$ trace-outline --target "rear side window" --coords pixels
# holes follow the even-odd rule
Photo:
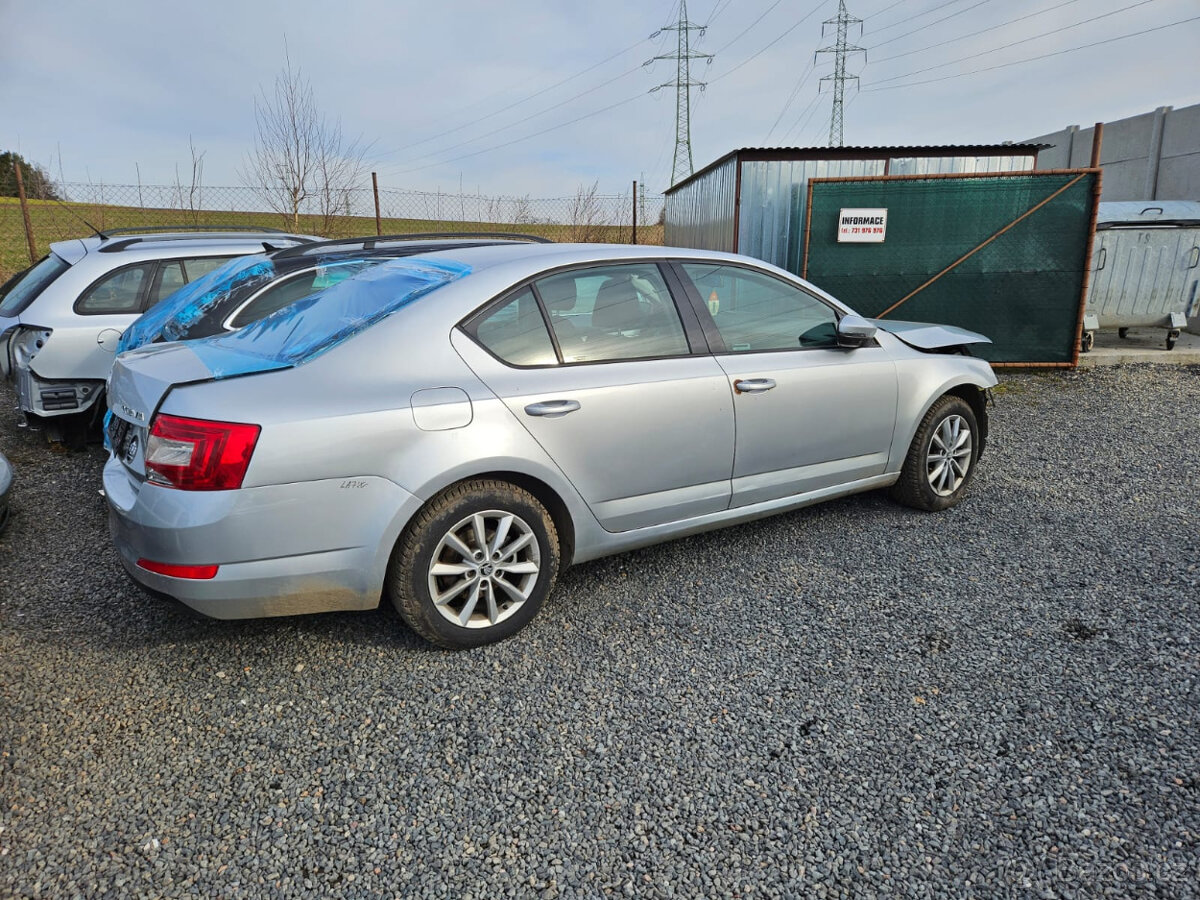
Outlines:
[[[674,302],[655,264],[625,264],[590,268],[551,276],[534,283],[546,307],[565,362],[592,362],[688,355],[689,347]]]
[[[160,265],[157,278],[157,284],[151,294],[148,306],[153,306],[183,286],[186,282],[182,261],[170,261]]]
[[[505,304],[489,314],[474,326],[475,335],[479,342],[498,358],[513,365],[524,366],[555,365],[557,360],[554,348],[534,295],[528,287],[520,291]]]
[[[19,314],[50,284],[71,266],[54,254],[49,254],[34,266],[7,282],[0,291],[0,316],[9,317]]]
[[[225,256],[212,256],[197,258],[189,258],[182,261],[185,269],[185,280],[189,283],[198,279],[220,267],[235,257]]]
[[[130,314],[140,312],[142,292],[152,276],[157,263],[149,262],[130,266],[113,271],[92,284],[81,296],[75,306],[75,312],[85,315],[114,314]]]

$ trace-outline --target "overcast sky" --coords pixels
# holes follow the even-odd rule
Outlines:
[[[669,185],[675,134],[675,90],[649,90],[676,77],[674,61],[642,62],[675,51],[675,31],[649,36],[678,17],[678,0],[535,0],[415,2],[411,0],[209,0],[205,2],[0,0],[0,149],[15,149],[48,169],[66,180],[134,184],[136,162],[143,184],[174,182],[176,165],[190,171],[189,136],[205,154],[204,182],[209,186],[242,184],[238,169],[255,136],[254,97],[283,67],[285,36],[293,65],[310,79],[322,111],[371,144],[370,162],[384,188],[455,191],[557,198],[598,180],[601,193],[623,193],[634,178],[659,191]],[[865,21],[851,40],[869,52],[850,57],[849,71],[861,75],[861,90],[848,87],[844,143],[870,145],[994,142],[1025,139],[1073,124],[1089,125],[1172,105],[1200,103],[1200,2],[1194,0],[846,0],[849,12]],[[829,53],[811,70],[815,51],[834,42],[821,20],[837,15],[837,0],[689,0],[686,11],[707,33],[693,36],[694,51],[716,54],[710,65],[694,61],[692,78],[709,86],[693,93],[691,136],[696,169],[742,146],[822,146],[828,144],[831,93],[818,93],[819,79],[833,68]]]

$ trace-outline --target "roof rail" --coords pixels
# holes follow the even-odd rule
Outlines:
[[[98,231],[98,236],[107,239],[117,235],[130,234],[143,234],[160,231],[167,232],[226,231],[236,231],[259,232],[277,234],[288,233],[274,227],[239,224],[215,224],[209,225],[181,224],[179,225],[152,225],[137,227],[106,229]]]
[[[378,244],[411,241],[468,238],[492,239],[542,243],[552,243],[550,239],[544,237],[517,233],[499,232],[431,232],[389,235],[374,235],[315,242],[311,242],[303,246],[293,247],[279,251],[274,258],[287,258],[342,247],[352,248],[359,247],[364,250],[374,250]]]
[[[98,252],[107,253],[119,252],[139,243],[193,240],[199,237],[210,237],[216,239],[224,239],[248,237],[258,230],[254,229],[236,230],[232,232],[204,228],[186,233],[176,234],[172,233],[156,234],[121,238],[111,242],[105,242],[98,248]],[[302,244],[317,243],[313,238],[291,234],[274,229],[264,230],[261,233],[275,237],[279,237]],[[266,250],[266,241],[263,246]]]

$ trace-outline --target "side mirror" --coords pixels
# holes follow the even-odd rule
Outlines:
[[[877,327],[866,319],[855,314],[847,314],[839,320],[837,328],[837,342],[839,347],[846,349],[854,349],[864,346],[873,340],[877,331]]]

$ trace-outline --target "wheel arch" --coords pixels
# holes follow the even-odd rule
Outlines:
[[[979,452],[977,456],[981,457],[985,449],[989,430],[987,409],[988,395],[987,390],[971,383],[963,383],[954,386],[945,391],[943,395],[952,395],[960,398],[967,402],[975,416],[979,430]]]
[[[574,521],[567,504],[553,487],[541,479],[529,474],[512,470],[496,469],[477,472],[457,479],[447,484],[428,498],[423,506],[428,504],[436,496],[466,482],[480,480],[494,480],[509,483],[526,491],[533,496],[545,507],[553,522],[559,539],[560,565],[564,567],[570,564],[574,556],[576,536]]]

